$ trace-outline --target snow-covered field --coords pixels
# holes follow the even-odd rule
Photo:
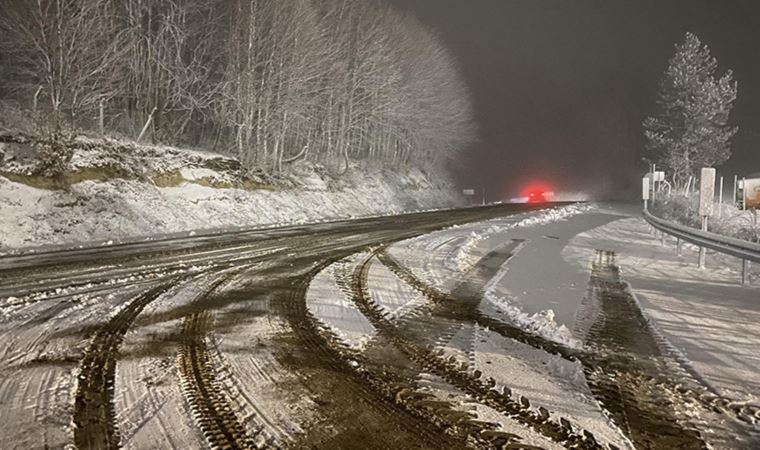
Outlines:
[[[140,236],[279,224],[312,222],[320,220],[397,213],[425,209],[455,207],[462,201],[451,185],[415,169],[394,171],[353,166],[344,177],[331,177],[317,166],[303,163],[293,166],[287,176],[271,180],[258,178],[242,179],[232,158],[197,151],[145,146],[133,148],[134,154],[102,150],[97,140],[91,150],[77,150],[71,163],[71,172],[88,175],[65,190],[35,188],[34,178],[30,178],[31,162],[8,151],[0,168],[0,250],[54,244],[132,239]],[[106,173],[109,179],[97,179]]]

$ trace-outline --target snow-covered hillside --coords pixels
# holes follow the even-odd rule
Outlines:
[[[139,146],[112,141],[79,138],[67,178],[68,189],[55,189],[51,180],[33,175],[35,151],[25,144],[0,144],[0,249],[94,241],[121,240],[140,236],[203,230],[304,222],[457,206],[462,201],[448,181],[432,177],[416,169],[395,171],[355,165],[343,176],[334,176],[319,165],[301,162],[291,167],[287,174],[275,178],[257,174],[243,176],[236,159],[218,154],[156,146]]]

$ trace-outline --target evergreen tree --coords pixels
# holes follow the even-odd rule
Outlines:
[[[675,188],[684,189],[688,181],[700,168],[717,166],[725,162],[731,155],[730,143],[738,128],[729,125],[729,115],[737,95],[737,84],[732,78],[732,71],[727,71],[721,78],[716,78],[717,61],[694,34],[687,32],[684,42],[676,46],[676,52],[672,57],[660,83],[658,115],[647,118],[644,122],[649,160],[664,168],[671,175]]]

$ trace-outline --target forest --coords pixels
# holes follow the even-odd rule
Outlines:
[[[452,159],[475,138],[469,94],[457,63],[438,35],[415,18],[376,0],[0,0],[0,101],[6,117],[24,117],[19,123],[32,124],[35,134],[52,142],[63,142],[82,132],[176,146],[187,146],[236,155],[247,170],[278,174],[290,163],[304,159],[325,165],[333,173],[343,173],[352,161],[372,161],[387,167],[439,167]]]

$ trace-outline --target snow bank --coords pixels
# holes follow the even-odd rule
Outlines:
[[[536,226],[559,221],[591,210],[593,206],[589,204],[574,204],[568,206],[544,210],[524,218],[515,223],[501,224],[495,224],[485,228],[481,227],[470,232],[468,238],[459,248],[459,250],[455,257],[458,269],[462,272],[466,272],[482,256],[473,251],[477,246],[479,242],[485,240],[494,235],[502,233],[516,228]]]
[[[544,310],[533,314],[529,314],[525,312],[520,308],[509,301],[508,297],[497,295],[497,287],[507,273],[508,269],[506,265],[501,268],[497,275],[490,281],[486,287],[484,297],[496,310],[508,316],[512,322],[521,328],[550,340],[560,343],[573,348],[581,348],[583,344],[573,337],[571,331],[564,325],[558,325],[555,319],[554,311],[551,309]]]
[[[151,183],[151,178],[111,178],[106,181],[90,179],[74,183],[67,191],[42,189],[0,176],[0,250],[43,245],[130,239],[140,236],[202,230],[312,222],[324,219],[334,219],[458,206],[460,200],[452,187],[445,182],[434,182],[420,170],[394,172],[376,169],[361,170],[355,165],[344,178],[335,179],[320,174],[317,166],[300,165],[280,187],[270,186],[265,189],[247,189],[234,184],[229,170],[199,166],[208,163],[210,156],[197,152],[189,155],[184,151],[179,160],[187,163],[187,167],[177,167],[177,161],[166,162],[160,169],[171,182]],[[84,161],[81,155],[72,162],[78,167],[100,167],[104,162],[100,156]],[[150,171],[157,171],[161,159],[157,156],[151,160]],[[229,158],[219,156],[217,162],[223,166],[230,162]]]

